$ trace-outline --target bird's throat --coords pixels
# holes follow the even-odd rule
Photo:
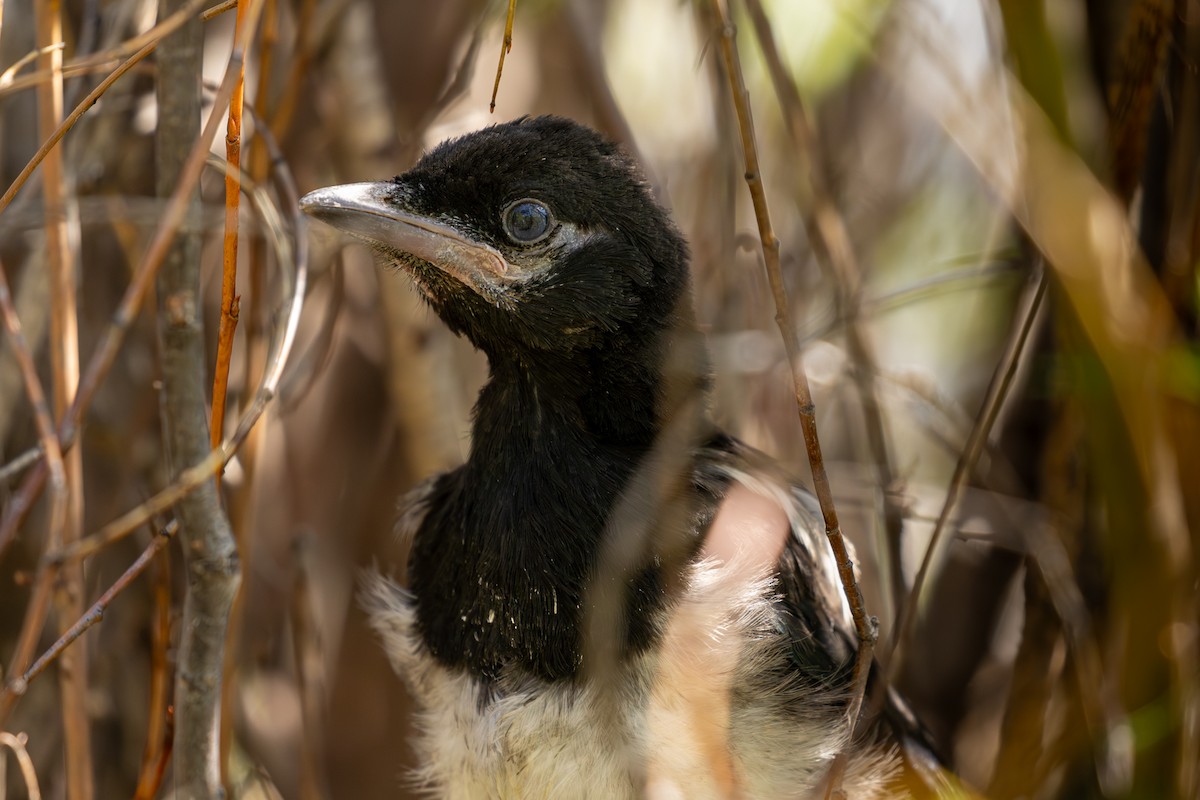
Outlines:
[[[440,479],[414,545],[410,582],[416,596],[422,637],[435,656],[449,666],[463,667],[487,679],[496,679],[514,667],[548,681],[574,677],[580,666],[584,600],[611,512],[652,444],[658,420],[646,418],[638,429],[614,432],[604,429],[605,415],[587,407],[589,399],[599,407],[616,401],[625,420],[636,410],[653,416],[657,401],[653,385],[627,376],[588,387],[577,383],[569,393],[560,382],[535,382],[527,371],[496,368],[477,405],[470,459],[464,466]],[[622,589],[627,618],[640,621],[625,628],[626,647],[636,650],[650,641],[652,609],[662,602],[662,582],[655,561],[649,557]]]

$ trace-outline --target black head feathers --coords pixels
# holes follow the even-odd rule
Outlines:
[[[451,328],[468,337],[495,360],[515,350],[527,356],[637,346],[676,325],[678,311],[689,304],[686,245],[665,212],[654,199],[637,166],[617,146],[583,125],[558,117],[534,117],[500,124],[439,144],[406,173],[386,182],[333,187],[308,194],[301,202],[305,211],[365,240],[412,275],[433,307]]]

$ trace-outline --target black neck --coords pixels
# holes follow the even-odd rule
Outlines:
[[[531,365],[519,359],[493,360],[492,378],[479,396],[469,462],[441,479],[415,543],[410,576],[424,642],[444,664],[464,667],[485,678],[496,679],[506,665],[516,665],[546,680],[574,677],[581,663],[580,632],[583,598],[609,512],[660,429],[663,387],[650,371],[633,367],[660,363],[659,356],[643,353],[639,359],[607,358],[598,354],[582,369],[578,355],[571,363]],[[651,640],[650,611],[663,600],[658,567],[645,566],[627,586],[627,647],[636,651]]]

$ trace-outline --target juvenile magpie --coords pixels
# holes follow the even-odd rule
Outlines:
[[[362,595],[388,655],[420,704],[417,784],[437,796],[455,798],[807,797],[819,788],[836,753],[850,753],[842,785],[852,798],[893,796],[910,784],[906,747],[917,728],[895,702],[848,745],[847,697],[856,645],[851,620],[810,494],[779,475],[767,458],[713,427],[703,404],[709,380],[705,349],[692,317],[687,245],[629,157],[591,129],[566,119],[540,116],[493,126],[441,144],[395,180],[320,188],[301,199],[302,210],[368,243],[383,260],[405,271],[443,322],[486,354],[491,372],[475,407],[469,458],[461,467],[431,478],[403,498],[398,533],[405,555],[392,574],[372,573]]]

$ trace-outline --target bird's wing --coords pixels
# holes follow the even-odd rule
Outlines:
[[[721,497],[733,481],[775,501],[786,513],[792,532],[780,557],[776,584],[794,662],[800,672],[831,686],[849,680],[858,642],[835,560],[826,538],[817,497],[787,477],[770,458],[733,438],[720,436],[702,449],[698,463],[698,482]],[[874,729],[874,738],[893,743],[904,756],[906,789],[914,796],[933,796],[947,780],[942,758],[927,731],[898,694],[888,686],[880,715],[868,727]],[[872,664],[866,695],[870,699],[881,676],[877,664]],[[847,542],[853,560],[852,546]]]
[[[774,501],[786,514],[791,531],[779,560],[776,582],[795,658],[800,668],[817,678],[831,680],[851,666],[856,646],[855,631],[850,611],[842,589],[836,563],[826,539],[817,500],[807,489],[797,485],[767,456],[731,437],[721,436],[706,444],[697,458],[697,481],[719,496],[734,482]]]

